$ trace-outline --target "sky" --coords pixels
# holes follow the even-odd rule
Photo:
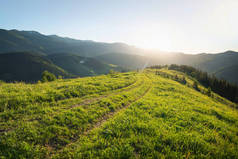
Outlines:
[[[55,34],[61,36],[84,40],[91,40],[103,42],[121,42],[141,48],[150,49],[158,49],[164,51],[170,51],[190,53],[201,53],[205,52],[210,53],[222,52],[228,50],[233,50],[238,51],[238,0],[1,0],[0,5],[0,28],[5,29],[32,30],[48,35]]]

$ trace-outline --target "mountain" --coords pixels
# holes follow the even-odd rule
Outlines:
[[[29,31],[7,30],[0,29],[0,53],[13,52],[25,51],[39,53],[44,55],[56,64],[71,73],[82,76],[89,75],[103,74],[111,68],[118,70],[123,70],[143,68],[147,66],[156,65],[161,64],[159,65],[173,64],[188,65],[192,66],[229,81],[238,84],[237,71],[238,52],[228,51],[223,53],[213,54],[205,53],[193,55],[191,54],[163,52],[159,51],[154,51],[139,49],[129,45],[121,43],[104,43],[85,40],[78,40],[60,37],[56,35],[51,35],[47,36],[35,31]],[[93,59],[88,58],[83,65],[80,61],[87,57],[93,57]],[[113,67],[108,64],[118,65],[119,67]],[[68,60],[68,63],[64,62]]]
[[[138,69],[144,68],[148,66],[156,65],[160,64],[159,65],[173,64],[177,58],[174,55],[178,55],[177,54],[167,53],[161,53],[159,52],[155,55],[150,55],[152,54],[144,55],[129,54],[123,53],[111,53],[98,56],[96,58],[107,63],[116,64],[114,65],[123,66],[132,69]],[[175,57],[169,58],[172,56],[174,56]],[[172,59],[172,61],[169,60]]]
[[[65,38],[54,35],[49,35],[49,36],[41,34],[35,31],[28,31],[8,30],[0,29],[0,53],[22,51],[38,52],[43,53],[48,55],[58,53],[70,53],[77,54],[82,56],[91,57],[111,52],[114,52],[119,50],[123,52],[128,53],[140,52],[140,50],[126,44],[122,43],[104,43],[85,40],[77,40],[69,38]]]
[[[230,81],[230,82],[238,84],[238,63],[237,65],[238,59],[238,52],[232,51],[226,51],[226,52],[215,54],[210,54],[206,53],[194,55],[185,54],[179,53],[175,54],[171,54],[171,57],[166,60],[162,60],[167,64],[171,64],[190,65],[207,72],[216,76],[223,79]]]
[[[147,62],[148,61],[148,57],[143,56],[139,55],[135,55],[122,53],[109,53],[107,54],[102,55],[95,57],[98,59],[106,63],[117,65],[132,69],[142,68]]]
[[[231,73],[230,75],[233,74],[232,77],[233,75],[232,79],[234,80],[236,78],[233,78],[234,77],[237,75],[238,65],[238,52],[230,51],[225,51],[227,52],[216,54],[204,54],[204,60],[199,63],[198,62],[195,66],[210,73],[217,75],[219,77],[231,78],[230,77],[225,75],[227,71]]]
[[[47,56],[54,64],[62,68],[68,72],[75,75],[82,77],[87,76],[97,75],[109,73],[108,72],[113,69],[119,71],[124,70],[120,67],[118,67],[114,65],[111,65],[107,64],[95,59],[96,58],[82,57],[77,55],[71,54],[55,54]]]
[[[11,53],[4,53],[0,54],[0,80],[7,81],[7,82],[16,81],[35,82],[41,79],[42,72],[46,70],[58,76],[63,76],[64,78],[92,76],[109,73],[110,70],[121,71],[127,71],[128,69],[114,65],[101,62],[101,61],[94,58],[84,57],[72,54],[56,54],[48,55],[31,52],[13,52]]]
[[[24,81],[33,82],[41,79],[41,75],[43,71],[48,70],[48,71],[53,73],[57,76],[62,75],[60,76],[67,77],[74,77],[61,68],[52,63],[51,61],[44,56],[36,53],[24,52],[18,52],[14,53],[15,52],[11,53],[0,54],[0,80],[9,81],[7,82],[14,81]]]
[[[115,64],[119,66],[125,66],[134,69],[139,68],[143,68],[144,66],[161,65],[175,64],[192,66],[214,75],[220,78],[230,81],[230,82],[238,84],[238,52],[231,51],[227,51],[223,53],[213,54],[209,54],[205,53],[193,55],[192,54],[176,53],[160,53],[160,52],[143,56],[132,54],[116,53],[100,55],[97,58],[105,62]]]
[[[234,66],[226,67],[222,68],[218,70],[214,73],[217,77],[228,80],[229,81],[233,83],[236,83],[238,86],[238,79],[237,81],[238,77],[238,65],[232,65]]]

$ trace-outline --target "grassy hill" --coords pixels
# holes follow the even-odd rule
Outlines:
[[[34,82],[41,79],[41,75],[43,71],[47,70],[53,73],[58,76],[60,75],[64,77],[72,77],[71,75],[61,68],[52,63],[51,61],[44,56],[41,55],[36,53],[24,52],[12,52],[14,53],[10,53],[0,54],[0,80],[3,80],[8,82],[17,81],[23,81]]]
[[[115,73],[101,76],[73,79],[58,80],[53,82],[37,84],[26,84],[22,83],[12,84],[0,83],[0,156],[7,158],[238,158],[238,112],[235,104],[230,102],[214,93],[210,96],[205,95],[206,90],[203,86],[199,85],[200,92],[193,89],[191,85],[195,79],[179,72],[165,69],[155,70],[148,69],[143,72]],[[169,76],[185,77],[187,84],[182,84],[169,78]],[[163,72],[159,75],[156,71]]]

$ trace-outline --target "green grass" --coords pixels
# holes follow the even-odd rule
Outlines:
[[[213,97],[208,97],[205,93],[194,90],[190,85],[194,79],[186,76],[187,84],[185,85],[160,75],[155,75],[155,70],[147,70],[142,73],[137,73],[133,72],[120,74],[115,74],[84,78],[63,80],[58,80],[54,82],[35,84],[26,84],[20,83],[12,84],[0,83],[0,100],[1,104],[0,111],[0,156],[3,158],[238,158],[238,112],[233,106],[234,104],[222,98],[217,99],[219,96],[213,93]],[[185,76],[179,72],[164,70],[159,70],[171,75]],[[206,89],[199,85],[200,89]]]

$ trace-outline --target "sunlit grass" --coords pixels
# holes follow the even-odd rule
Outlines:
[[[206,89],[199,84],[199,88],[204,91],[197,91],[191,87],[193,79],[181,73],[162,69],[163,70],[156,70],[169,74],[168,78],[156,74],[155,70],[145,70],[143,74],[134,72],[121,74],[117,73],[94,77],[63,80],[59,80],[54,82],[35,84],[31,85],[22,83],[12,84],[7,84],[1,83],[0,88],[1,109],[0,116],[0,156],[8,158],[238,158],[238,113],[236,108],[232,107],[232,103],[222,98],[217,99],[219,96],[214,93],[212,97],[206,96]],[[179,77],[185,76],[187,83],[182,84],[169,78],[176,75]]]

